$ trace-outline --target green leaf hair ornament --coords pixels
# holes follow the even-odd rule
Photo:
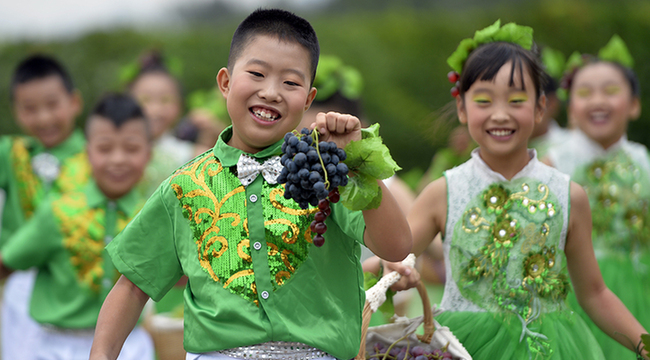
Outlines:
[[[140,73],[146,67],[143,63],[147,57],[158,58],[163,68],[167,70],[170,75],[176,78],[181,78],[183,71],[183,64],[180,58],[172,57],[164,58],[159,52],[154,50],[146,53],[121,67],[118,71],[118,78],[121,85],[129,85]]]
[[[494,42],[507,42],[519,45],[523,48],[529,50],[532,48],[533,40],[533,30],[531,27],[518,25],[514,23],[508,23],[501,27],[500,19],[493,24],[481,30],[476,31],[474,37],[462,40],[457,48],[446,61],[452,69],[460,74],[468,57],[471,52],[481,45]]]
[[[548,75],[555,79],[560,79],[563,75],[566,64],[566,60],[565,56],[561,51],[548,47],[544,47],[541,52],[541,60],[543,64]]]
[[[363,79],[361,73],[356,69],[350,66],[344,65],[341,59],[335,56],[322,55],[319,60],[319,64],[314,81],[314,86],[318,90],[315,101],[325,101],[338,91],[343,96],[348,99],[353,100],[360,98],[363,88]]]

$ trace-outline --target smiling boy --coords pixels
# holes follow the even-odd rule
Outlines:
[[[15,69],[10,86],[12,105],[17,122],[27,136],[0,136],[0,188],[6,192],[6,201],[1,221],[0,246],[6,243],[30,218],[47,193],[63,193],[83,186],[90,176],[90,169],[84,148],[85,142],[82,132],[74,129],[75,120],[82,108],[81,96],[75,88],[67,71],[55,60],[47,56],[35,55],[22,60]],[[34,278],[34,271],[18,271],[11,275],[4,288],[2,307],[2,359],[31,359],[34,342],[40,335],[40,327],[28,316],[28,305]]]
[[[44,330],[35,343],[36,359],[56,359],[79,360],[88,358],[98,314],[103,301],[119,275],[103,251],[104,246],[123,228],[139,209],[140,200],[132,190],[140,179],[151,154],[151,138],[146,121],[136,101],[125,95],[108,95],[99,102],[87,122],[86,129],[88,158],[92,169],[93,180],[81,189],[51,196],[38,208],[34,215],[0,250],[2,269],[27,269],[34,266],[38,272],[31,297],[30,314]],[[144,330],[136,328],[127,342],[120,359],[153,359],[153,348],[151,340]]]
[[[327,223],[327,244],[319,248],[313,245],[309,226],[317,209],[300,209],[296,203],[283,197],[284,189],[270,173],[280,173],[273,164],[278,162],[284,135],[296,127],[317,93],[312,85],[319,54],[318,40],[310,24],[305,20],[283,10],[257,10],[241,23],[233,36],[228,66],[218,71],[217,82],[226,102],[233,125],[223,132],[213,150],[199,156],[178,170],[158,188],[137,217],[107,249],[122,276],[107,298],[100,313],[90,359],[115,359],[128,332],[132,328],[149,296],[157,301],[185,274],[189,279],[184,295],[184,346],[188,353],[187,359],[277,358],[326,359],[354,357],[359,348],[361,315],[364,301],[362,273],[359,261],[360,244],[364,243],[380,256],[397,261],[403,259],[411,249],[410,230],[393,197],[379,181],[384,195],[378,209],[353,212],[335,203]],[[319,114],[315,126],[325,141],[334,141],[341,147],[362,137],[359,119],[348,114]],[[251,157],[267,170],[245,186],[238,177],[238,168]]]

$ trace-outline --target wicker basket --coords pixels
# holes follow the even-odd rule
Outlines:
[[[185,360],[186,353],[183,347],[183,320],[178,318],[174,318],[164,313],[159,314],[149,314],[144,323],[145,328],[150,334],[154,343],[157,359],[162,360]]]
[[[427,350],[440,349],[444,347],[458,360],[472,360],[471,356],[447,327],[443,327],[434,320],[434,316],[440,312],[433,312],[425,286],[420,281],[417,285],[417,289],[423,304],[423,315],[412,319],[400,318],[394,323],[369,328],[371,316],[385,300],[385,293],[388,288],[398,281],[401,275],[394,272],[384,276],[378,283],[366,292],[367,298],[363,313],[362,334],[360,349],[355,360],[366,360],[366,352],[371,352],[374,344],[378,342],[387,345],[395,344],[397,346],[420,346]],[[414,255],[409,255],[403,264],[413,267],[415,260]],[[422,323],[425,331],[423,335],[416,335],[415,332]]]

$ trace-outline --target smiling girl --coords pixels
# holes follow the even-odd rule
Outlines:
[[[571,175],[574,180],[586,189],[593,214],[593,246],[605,283],[621,300],[636,318],[644,325],[650,324],[650,310],[647,302],[650,297],[650,285],[647,280],[650,273],[650,224],[648,210],[650,199],[650,160],[647,149],[642,145],[628,141],[626,134],[629,121],[637,119],[640,114],[639,85],[637,78],[631,68],[631,58],[619,37],[615,36],[601,52],[607,58],[607,49],[617,48],[618,59],[611,61],[590,57],[580,57],[583,63],[565,83],[570,84],[568,114],[579,130],[575,132],[571,140],[549,152],[549,161],[560,170]],[[620,359],[621,347],[593,324],[588,322],[608,359]],[[620,342],[629,342],[622,333],[614,338]],[[570,303],[576,304],[576,298],[570,297]]]

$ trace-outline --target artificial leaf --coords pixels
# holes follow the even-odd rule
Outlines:
[[[349,99],[358,99],[361,95],[363,87],[363,79],[361,74],[358,70],[350,66],[346,66],[341,69],[340,74],[342,85],[340,91],[343,96]]]
[[[500,27],[500,18],[495,23],[483,29],[476,31],[473,40],[478,44],[488,43],[493,41],[493,36],[496,34]]]
[[[605,46],[606,47],[601,48],[598,54],[598,57],[603,60],[614,62],[618,63],[632,69],[634,61],[624,41],[619,36],[615,34]]]
[[[357,175],[349,178],[349,183],[345,186],[339,187],[341,204],[347,208],[354,211],[369,209],[369,204],[373,203],[373,199],[379,195],[380,195],[380,189],[376,179],[365,174],[357,174]]]
[[[476,47],[476,42],[472,39],[468,38],[462,40],[456,50],[450,56],[447,60],[447,62],[454,71],[461,73],[465,62],[471,51]]]
[[[544,47],[541,53],[541,60],[545,67],[546,72],[552,77],[556,79],[560,79],[562,77],[565,67],[566,60],[564,55],[561,51],[548,47]]]

